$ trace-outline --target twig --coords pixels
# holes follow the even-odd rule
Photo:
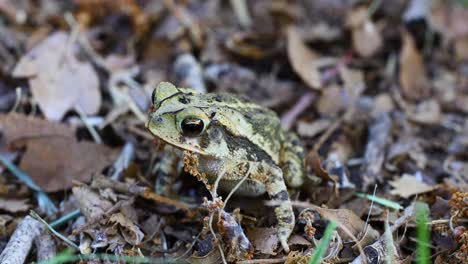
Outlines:
[[[124,146],[119,156],[113,165],[113,172],[111,176],[109,177],[113,180],[119,180],[121,175],[122,175],[122,171],[123,171],[129,167],[130,163],[134,158],[135,154],[135,149],[134,145],[130,142],[129,142],[124,145]]]
[[[251,27],[252,24],[252,20],[250,14],[249,14],[247,5],[246,0],[230,0],[230,3],[238,20],[241,25],[242,26],[246,28]]]
[[[300,98],[300,100],[295,104],[293,108],[289,109],[281,118],[281,126],[287,130],[291,128],[293,124],[293,123],[302,112],[309,107],[315,98],[315,94],[311,92],[308,92]]]
[[[374,199],[371,199],[371,203],[368,214],[366,220],[364,230],[363,234],[364,233],[368,232],[367,231],[368,224],[372,210],[374,202]],[[374,187],[373,196],[371,197],[375,197],[377,188],[377,184],[376,183]]]
[[[102,177],[98,177],[93,180],[91,186],[94,188],[110,188],[118,191],[124,193],[129,193],[133,194],[138,195],[143,198],[155,201],[157,203],[162,203],[168,205],[174,206],[183,210],[189,213],[193,213],[190,207],[184,203],[165,197],[159,195],[153,192],[149,188],[133,185],[132,185]]]
[[[331,135],[332,134],[333,134],[343,121],[344,119],[344,115],[334,121],[321,136],[315,144],[313,148],[313,152],[319,153],[319,151],[321,147]]]
[[[192,54],[188,53],[183,53],[177,57],[174,63],[173,69],[175,74],[177,84],[183,87],[190,87],[198,92],[203,94],[207,92],[207,90],[204,81],[202,68],[200,64]]]
[[[224,209],[228,202],[231,197],[238,189],[250,175],[251,174],[251,170],[252,166],[249,166],[249,168],[245,175],[236,185],[230,192],[225,200],[223,204],[222,211],[224,211]]]
[[[106,65],[105,64],[104,60],[100,55],[96,53],[85,36],[79,33],[78,37],[78,41],[80,44],[93,60],[95,64],[105,71],[109,73],[110,72]],[[64,16],[64,18],[68,25],[73,29],[74,28],[78,28],[79,30],[79,25],[75,18],[74,17],[70,12],[66,12]]]
[[[359,252],[362,258],[363,258],[362,263],[366,264],[367,262],[365,258],[365,254],[363,249],[359,242],[359,241],[346,226],[341,223],[338,219],[334,218],[335,219],[330,219],[328,220],[333,220],[337,223],[339,228],[344,232],[355,242]],[[306,208],[317,209],[322,210],[324,209],[316,205],[312,204],[308,202],[291,201],[291,205],[295,207]],[[273,202],[268,202],[268,205],[275,205],[275,203]]]
[[[15,90],[16,94],[15,103],[11,110],[9,111],[10,113],[15,112],[19,105],[21,101],[22,93],[20,86],[19,88],[18,86]]]
[[[133,126],[130,126],[126,128],[128,131],[133,133],[147,140],[152,141],[153,141],[155,137],[153,136],[145,130],[143,130],[137,127]]]
[[[44,229],[44,226],[38,221],[27,215],[18,225],[5,248],[0,255],[0,263],[5,264],[11,264],[24,263],[32,246],[33,241],[35,237],[39,236]]]
[[[180,23],[186,28],[187,28],[190,34],[189,34],[192,40],[197,47],[202,47],[203,43],[202,35],[202,31],[200,27],[187,10],[187,9],[176,4],[174,0],[164,0],[163,2],[165,6]]]
[[[52,237],[46,230],[42,231],[40,235],[35,238],[34,241],[37,251],[37,257],[36,261],[41,262],[49,260],[56,256],[56,247],[55,242]]]
[[[364,157],[364,162],[361,167],[362,176],[363,182],[363,189],[366,189],[368,185],[373,184],[378,181],[382,181],[382,177],[381,170],[384,162],[385,156],[385,151],[387,147],[391,137],[392,119],[388,113],[380,113],[378,116],[374,117],[373,122],[369,129],[369,138],[366,147]]]
[[[208,223],[210,231],[213,236],[213,237],[217,243],[216,243],[218,247],[223,263],[223,264],[227,264],[227,262],[225,258],[223,250],[221,246],[221,244],[217,238],[216,234],[213,229],[212,224],[214,216],[214,212],[213,210],[210,214],[210,216],[209,223]],[[218,212],[219,215],[222,213]]]
[[[78,104],[76,107],[75,105],[75,109],[83,123],[89,132],[96,144],[102,144],[102,140],[99,134],[96,130],[89,122],[85,113]]]
[[[226,264],[227,262],[225,258],[223,250],[214,230],[212,226],[213,219],[214,217],[215,211],[213,210],[214,211],[210,211],[210,217],[208,223],[209,228],[210,232],[215,240],[216,245],[217,244],[223,263]],[[218,198],[217,193],[217,189],[220,181],[224,175],[225,174],[225,170],[223,167],[223,169],[218,175],[210,191],[212,198],[214,204]],[[220,220],[221,216],[221,212],[222,211],[218,210],[218,221]]]

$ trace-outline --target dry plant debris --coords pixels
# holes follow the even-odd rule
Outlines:
[[[20,180],[11,169],[0,164],[0,260],[10,259],[20,263],[38,262],[53,258],[75,244],[71,257],[82,254],[90,264],[99,262],[98,255],[145,257],[149,262],[197,263],[309,263],[329,221],[336,221],[338,225],[322,261],[329,263],[382,263],[389,259],[402,264],[416,261],[418,237],[415,204],[421,205],[430,212],[426,224],[430,232],[430,261],[434,263],[465,263],[468,257],[468,6],[465,0],[403,1],[341,1],[295,0],[215,1],[191,0],[137,1],[133,0],[101,1],[69,0],[65,1],[0,1],[0,157],[15,165],[30,178]],[[200,92],[235,93],[276,111],[283,127],[297,133],[306,151],[306,179],[303,187],[288,190],[296,216],[295,228],[289,240],[290,254],[281,251],[274,227],[276,222],[268,197],[226,196],[196,168],[202,162],[192,153],[169,149],[154,139],[145,127],[153,90],[160,81],[171,81],[179,87],[191,87]],[[41,223],[28,216],[29,209],[37,213],[44,207],[34,186],[42,189],[58,209],[57,213],[39,213],[59,233],[53,233]],[[166,154],[172,151],[178,158],[172,159]],[[379,198],[372,201],[364,198],[369,195]],[[170,185],[159,188],[168,178]],[[398,206],[387,206],[386,201]]]

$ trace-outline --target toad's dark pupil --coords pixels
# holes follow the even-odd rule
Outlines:
[[[152,93],[151,98],[153,105],[155,103],[156,89],[154,89]]]
[[[190,137],[194,137],[199,135],[203,132],[204,126],[204,125],[203,121],[197,118],[187,118],[182,121],[181,126],[184,136]]]

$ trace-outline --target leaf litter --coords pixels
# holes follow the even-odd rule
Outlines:
[[[391,1],[231,1],[164,1],[86,1],[52,2],[4,1],[0,6],[0,57],[4,62],[0,69],[0,157],[17,165],[58,209],[57,213],[40,212],[62,234],[47,255],[53,256],[76,243],[79,253],[94,257],[101,252],[118,256],[138,256],[161,262],[216,263],[308,263],[319,245],[328,224],[334,220],[338,226],[321,260],[336,263],[382,263],[388,260],[405,263],[416,260],[416,236],[415,203],[423,204],[429,211],[431,263],[460,263],[467,259],[468,125],[467,5],[464,1]],[[165,158],[165,148],[145,130],[146,112],[151,106],[151,91],[161,81],[169,81],[201,91],[236,93],[277,112],[284,127],[297,133],[306,150],[307,178],[303,187],[289,190],[297,221],[289,241],[290,253],[282,251],[275,233],[275,218],[265,196],[252,199],[234,196],[227,201],[198,173],[198,178],[187,176],[180,161],[171,163],[176,169],[168,193],[158,193],[156,169]],[[41,212],[41,200],[34,199],[38,191],[13,176],[3,165],[0,169],[0,237],[4,246],[30,210]],[[186,156],[185,170],[193,170],[197,160]],[[40,255],[21,255],[28,262],[41,262]],[[72,214],[78,208],[82,216]]]

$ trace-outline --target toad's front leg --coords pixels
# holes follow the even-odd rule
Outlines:
[[[294,228],[295,222],[295,217],[289,197],[287,189],[283,176],[282,170],[275,166],[267,166],[263,163],[261,163],[262,169],[256,171],[262,171],[268,176],[265,180],[265,184],[266,190],[270,198],[275,204],[275,213],[278,223],[277,228],[277,232],[278,238],[285,252],[289,252],[289,247],[287,243],[288,239],[292,232]]]

